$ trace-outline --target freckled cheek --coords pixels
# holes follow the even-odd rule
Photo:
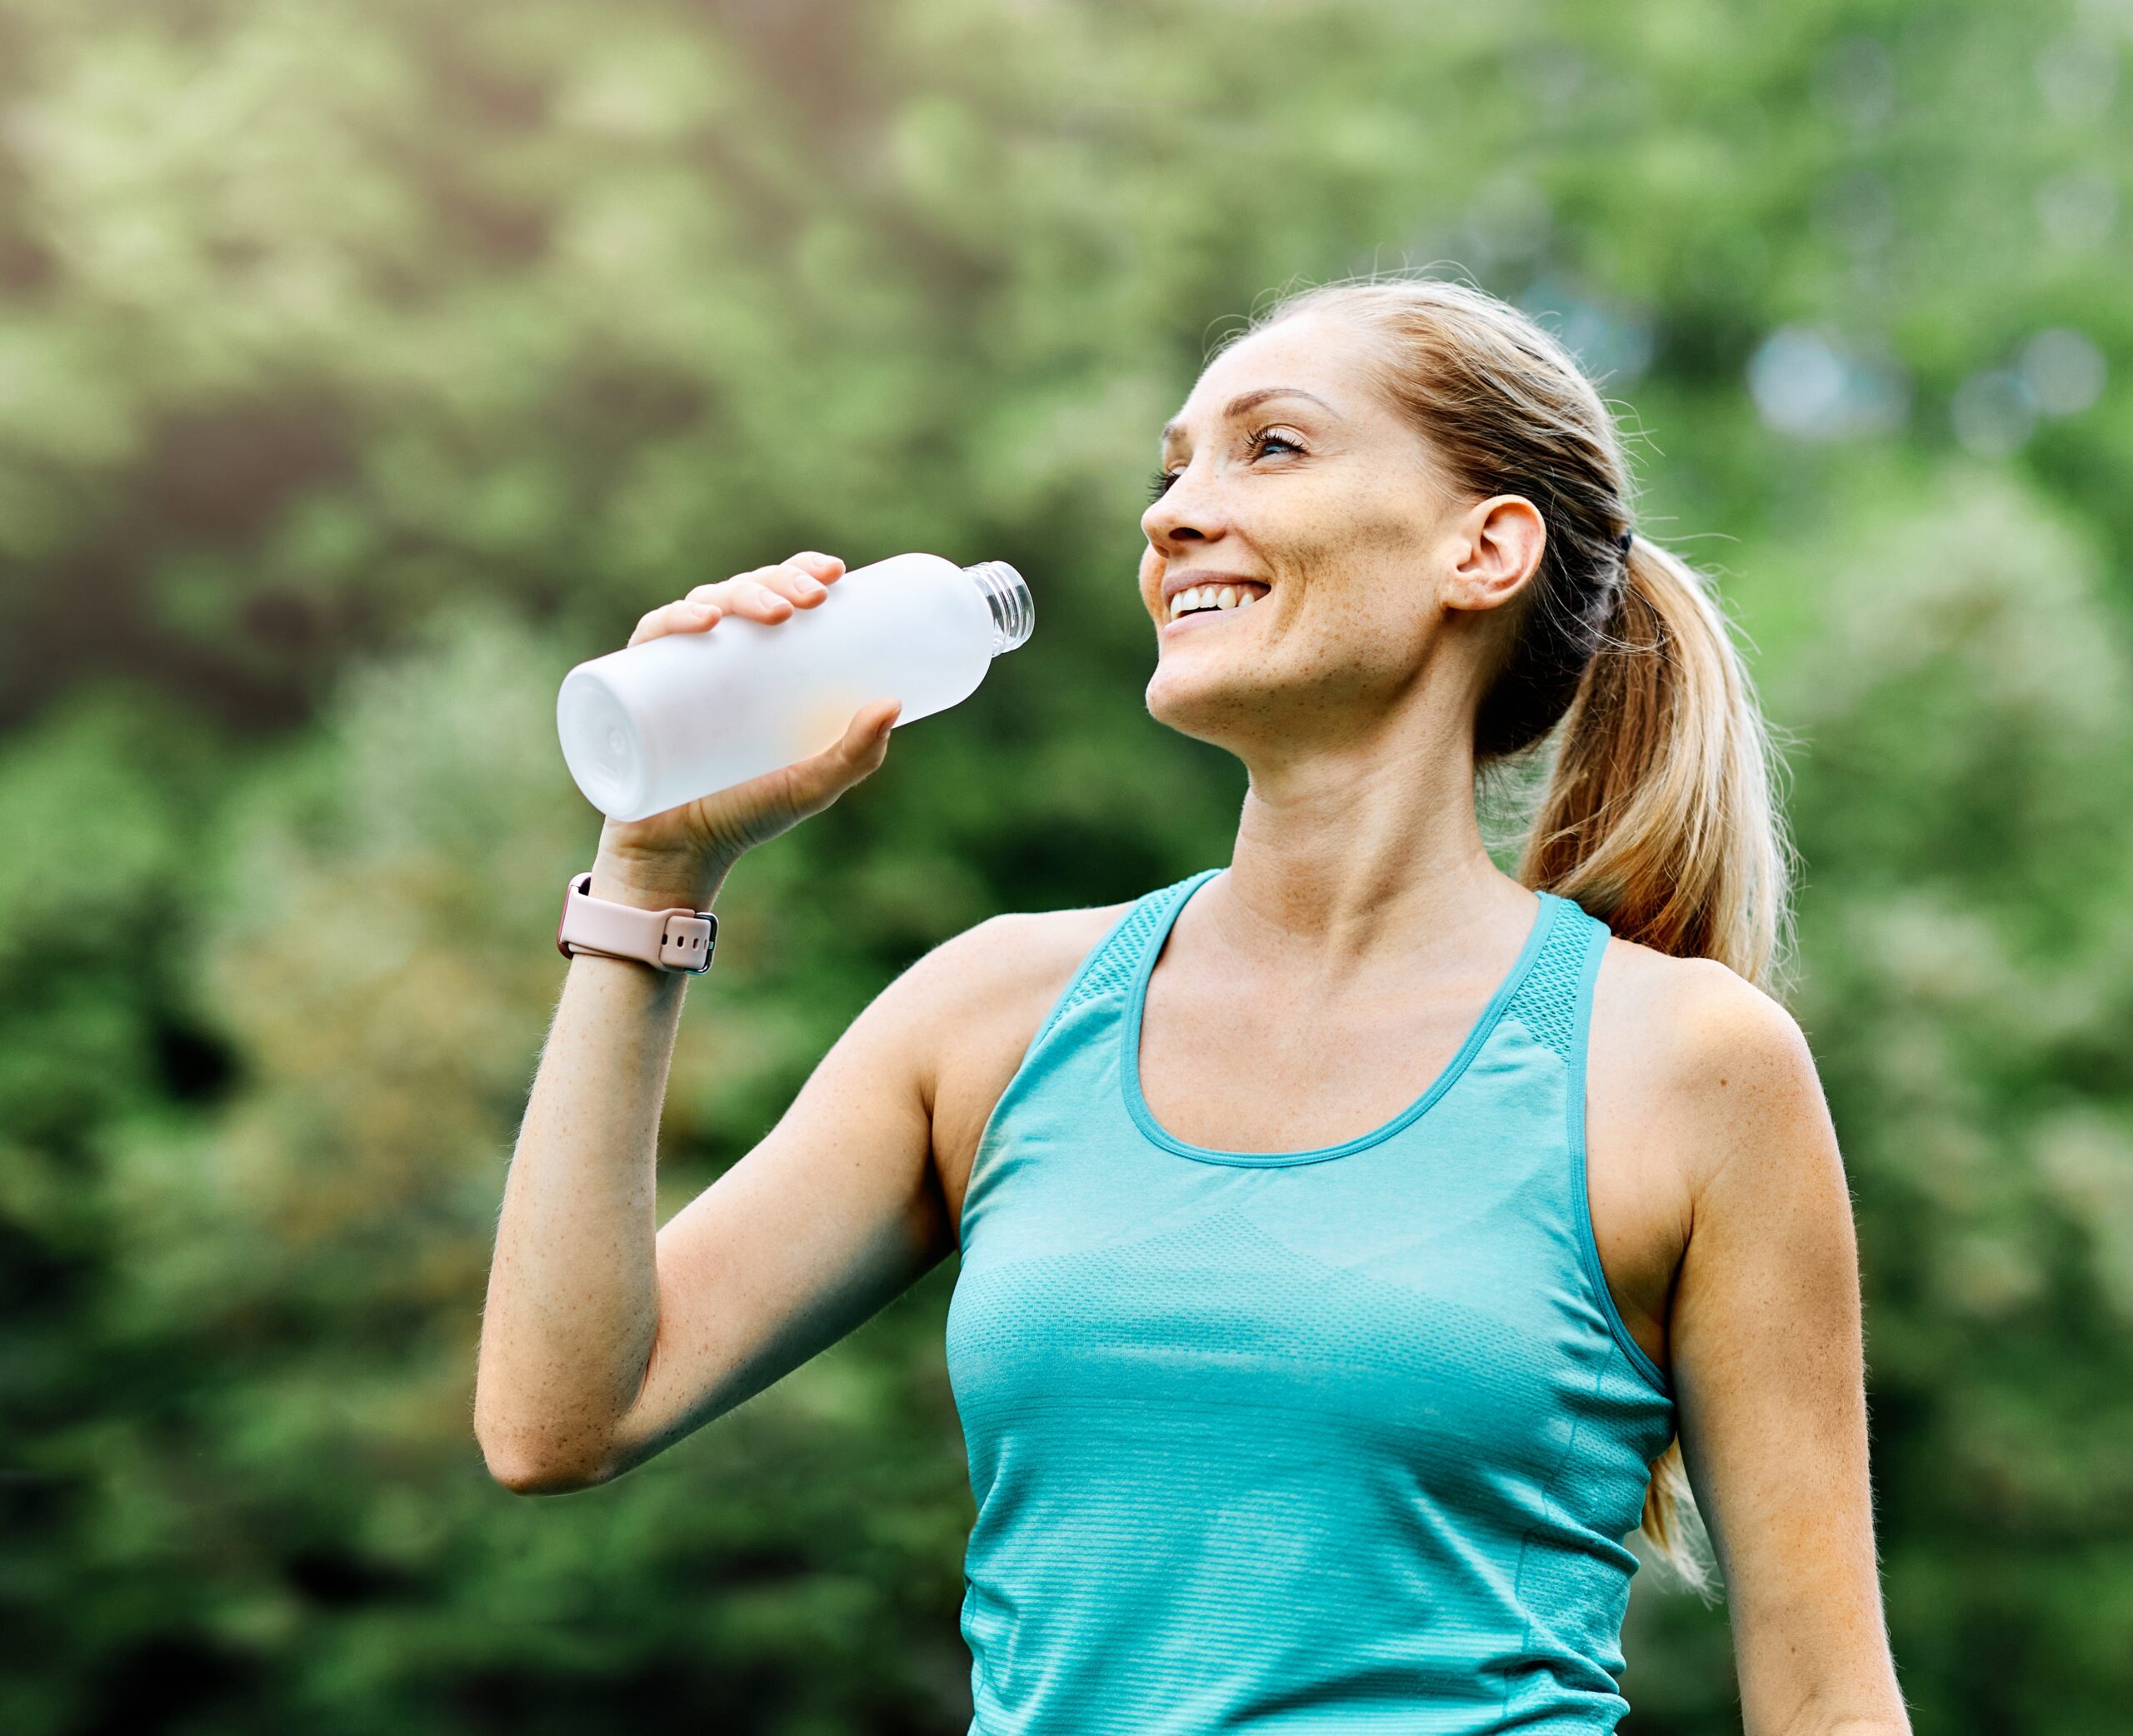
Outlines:
[[[1278,501],[1278,508],[1256,524],[1256,540],[1274,546],[1275,564],[1308,571],[1327,565],[1351,566],[1358,556],[1379,555],[1416,546],[1423,531],[1418,502],[1403,493],[1377,487],[1336,486],[1299,476]]]
[[[1166,563],[1166,558],[1151,545],[1144,550],[1140,561],[1137,580],[1139,590],[1144,600],[1152,603],[1156,597]]]
[[[1421,548],[1431,526],[1426,503],[1418,496],[1402,491],[1373,490],[1351,501],[1345,519],[1349,534],[1356,546],[1380,552],[1404,555]]]

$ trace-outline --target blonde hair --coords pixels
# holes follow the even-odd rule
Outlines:
[[[1474,287],[1436,278],[1399,276],[1345,280],[1280,299],[1226,342],[1305,312],[1346,318],[1383,341],[1383,387],[1461,487],[1478,496],[1518,493],[1540,510],[1546,528],[1545,552],[1476,713],[1474,758],[1482,771],[1552,751],[1517,871],[1523,883],[1571,898],[1622,937],[1672,955],[1716,959],[1757,985],[1771,989],[1789,945],[1791,852],[1774,798],[1780,769],[1742,658],[1702,576],[1682,558],[1633,531],[1635,486],[1613,417],[1569,351],[1524,312]],[[1651,1467],[1641,1529],[1657,1554],[1693,1588],[1708,1589],[1711,1569],[1688,1524],[1696,1509],[1676,1437]]]

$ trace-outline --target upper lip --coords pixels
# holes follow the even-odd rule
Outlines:
[[[1166,605],[1181,591],[1202,586],[1211,585],[1252,585],[1263,591],[1271,590],[1268,581],[1246,575],[1221,572],[1198,572],[1185,574],[1167,571],[1162,582],[1161,596]]]

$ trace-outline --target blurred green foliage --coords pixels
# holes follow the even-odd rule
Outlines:
[[[0,1729],[23,1732],[563,1733],[653,1719],[779,1736],[962,1731],[968,1665],[955,1624],[969,1492],[938,1344],[952,1266],[755,1401],[607,1489],[529,1503],[490,1484],[471,1439],[472,1349],[502,1174],[563,966],[548,943],[562,885],[597,836],[553,741],[555,683],[687,586],[812,546],[860,563],[908,548],[1017,561],[1037,586],[1041,630],[966,706],[899,736],[880,775],[749,861],[726,892],[719,966],[686,1014],[662,1137],[670,1210],[761,1136],[842,1025],[906,962],[996,910],[1114,901],[1226,856],[1241,774],[1146,717],[1148,628],[1132,589],[1142,475],[1210,341],[1270,289],[1380,265],[1446,263],[1556,322],[1638,432],[1645,527],[1714,569],[1793,749],[1793,809],[1807,864],[1796,1005],[1822,1064],[1859,1205],[1885,1568],[1896,1657],[1921,1733],[2116,1730],[2133,1689],[2133,677],[2124,62],[2133,7],[1915,0],[1497,4],[544,0],[444,7],[402,0],[0,0]],[[1723,1614],[1641,1575],[1626,1645],[1638,1736],[1738,1728]]]

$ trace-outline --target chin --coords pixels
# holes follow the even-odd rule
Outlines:
[[[1263,713],[1268,694],[1264,684],[1217,666],[1196,669],[1159,666],[1144,694],[1148,713],[1157,721],[1183,734],[1220,745],[1242,722]]]

